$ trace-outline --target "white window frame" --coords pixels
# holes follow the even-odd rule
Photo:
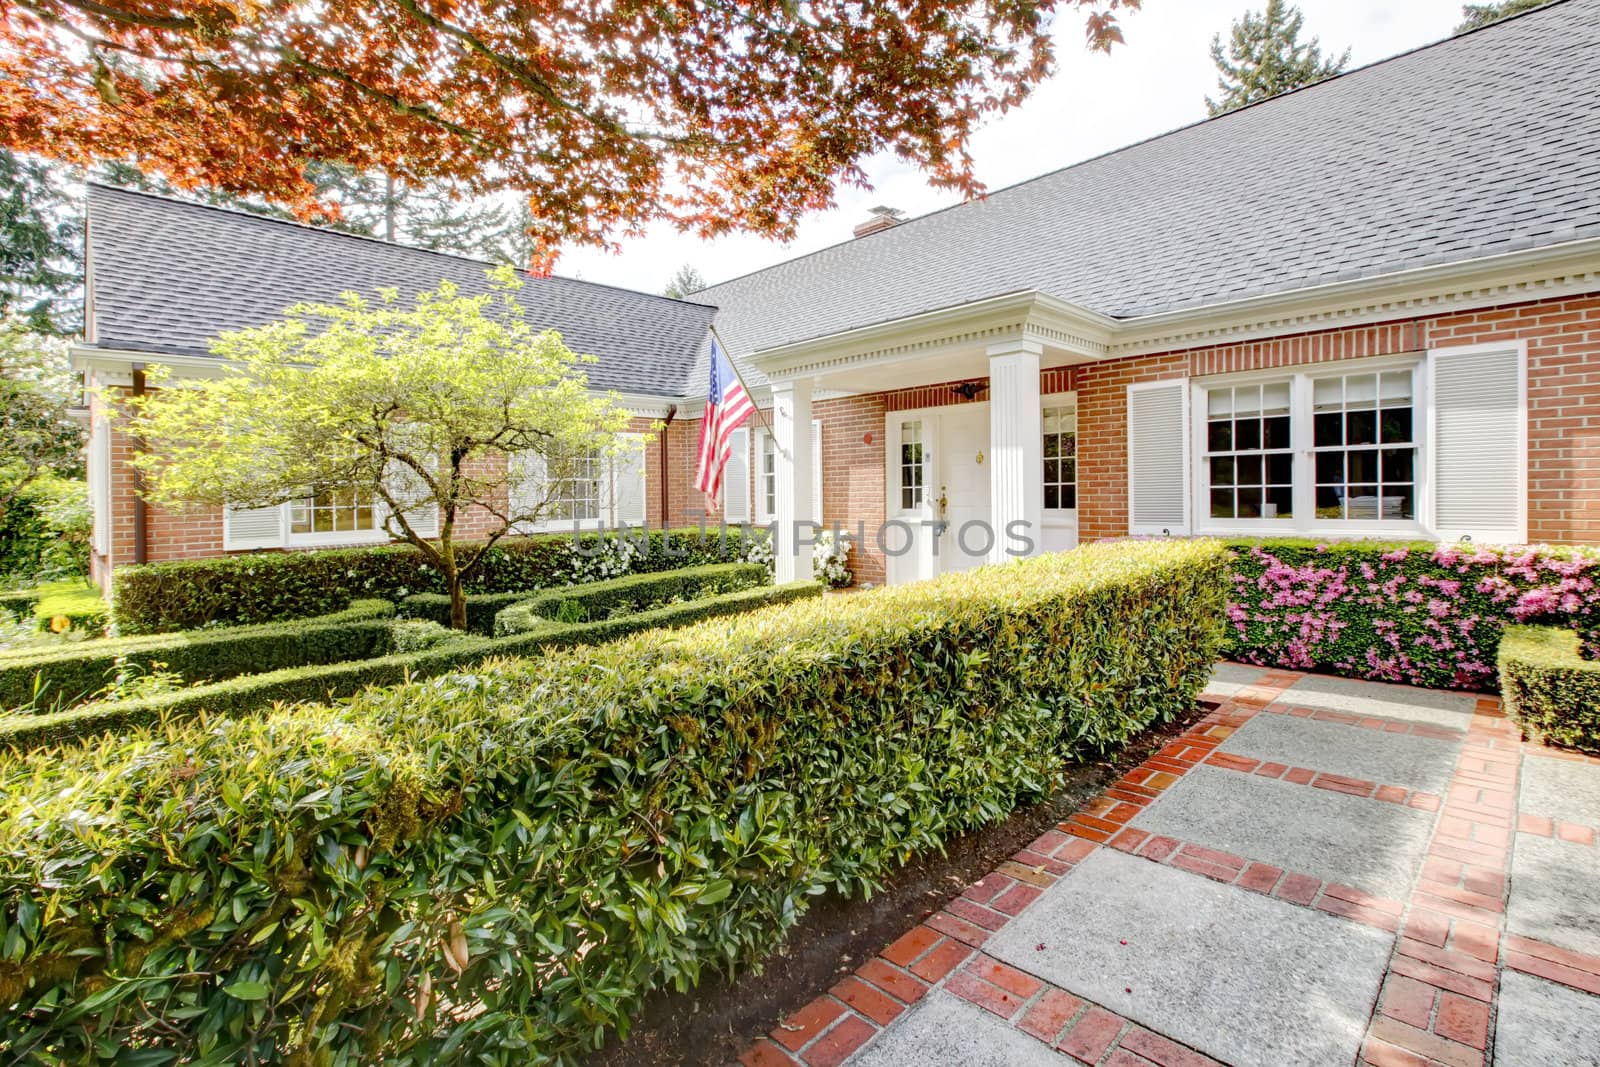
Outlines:
[[[1080,473],[1077,466],[1079,455],[1076,447],[1082,427],[1077,422],[1079,415],[1076,392],[1070,392],[1042,395],[1040,405],[1041,420],[1045,410],[1049,408],[1071,408],[1074,416],[1074,477],[1073,482],[1075,503],[1081,490]],[[1047,520],[1076,521],[1078,510],[1076,502],[1073,508],[1051,508],[1043,506],[1044,514]],[[1041,486],[1044,485],[1042,465],[1044,461],[1041,435]]]
[[[1432,400],[1428,393],[1427,355],[1416,353],[1304,364],[1231,374],[1198,377],[1190,379],[1190,490],[1193,531],[1198,535],[1299,535],[1341,538],[1431,539],[1432,489],[1429,477],[1432,440]],[[1415,518],[1408,520],[1349,520],[1317,519],[1315,512],[1315,480],[1313,383],[1316,378],[1399,370],[1411,371],[1415,453]],[[1290,406],[1294,464],[1294,515],[1286,519],[1215,519],[1210,516],[1210,487],[1207,454],[1207,392],[1212,388],[1285,381],[1290,381]]]
[[[756,525],[767,525],[774,521],[776,516],[775,510],[777,501],[777,478],[776,474],[777,454],[776,438],[765,428],[760,426],[755,430],[752,458],[753,505]],[[773,471],[769,474],[763,469],[769,450],[773,463]],[[772,508],[767,506],[767,481],[771,482]]]
[[[352,545],[380,542],[386,542],[391,539],[384,527],[389,508],[374,492],[371,506],[373,529],[295,533],[294,528],[294,510],[299,502],[295,501],[287,502],[281,505],[281,525],[286,545],[294,547]],[[309,495],[302,500],[308,504],[313,498]]]

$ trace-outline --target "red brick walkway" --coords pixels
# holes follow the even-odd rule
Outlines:
[[[1075,992],[984,954],[985,943],[1096,850],[1111,849],[1234,887],[1340,917],[1391,934],[1394,946],[1375,996],[1358,1060],[1373,1067],[1481,1066],[1492,1053],[1499,977],[1506,968],[1600,995],[1600,959],[1505,931],[1511,847],[1516,830],[1593,846],[1596,827],[1517,812],[1518,772],[1525,746],[1493,698],[1479,698],[1463,729],[1301,705],[1288,691],[1302,675],[1268,670],[1084,807],[885,948],[822,996],[787,1018],[740,1057],[744,1065],[843,1064],[909,1013],[936,987],[981,1008],[1060,1055],[1063,1063],[1172,1067],[1232,1061],[1225,1036],[1204,1043],[1209,1057]],[[1191,841],[1154,835],[1129,824],[1199,765],[1430,813],[1433,831],[1407,899],[1392,899]],[[1237,730],[1262,713],[1310,718],[1357,728],[1457,742],[1459,752],[1446,795],[1218,751]]]

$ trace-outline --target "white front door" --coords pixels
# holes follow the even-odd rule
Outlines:
[[[897,584],[925,579],[946,571],[970,569],[986,562],[992,534],[988,461],[989,407],[987,402],[888,414],[886,429],[886,447],[889,526],[884,538],[889,583]]]
[[[994,535],[990,502],[990,477],[987,452],[990,438],[989,403],[981,402],[946,408],[939,413],[940,445],[936,452],[940,481],[936,501],[941,507],[939,516],[944,523],[938,546],[938,568],[940,572],[971,569],[988,561]]]

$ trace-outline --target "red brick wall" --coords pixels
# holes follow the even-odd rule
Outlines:
[[[1040,386],[1044,393],[1077,391],[1079,415],[1079,532],[1082,540],[1122,536],[1127,532],[1126,386],[1139,381],[1298,365],[1439,347],[1521,339],[1528,341],[1530,421],[1529,535],[1532,540],[1600,542],[1600,294],[1527,302],[1456,314],[1415,317],[1377,325],[1308,333],[1237,344],[1208,346],[1044,371]],[[854,563],[859,581],[882,583],[885,565],[872,544],[884,514],[884,413],[964,402],[947,383],[863,396],[816,401],[815,414],[822,422],[824,520],[866,525],[866,544],[858,544]],[[187,558],[221,553],[220,513],[173,514],[150,508],[150,559]],[[674,525],[697,523],[706,503],[693,486],[699,419],[676,419],[668,425],[669,474],[667,519]],[[96,573],[132,560],[132,483],[126,435],[113,437],[112,560],[96,559]],[[653,525],[662,521],[660,440],[655,438],[646,450],[648,513]],[[632,427],[643,432],[651,421],[640,419]]]
[[[1126,386],[1139,381],[1301,365],[1451,346],[1522,340],[1528,341],[1529,433],[1529,539],[1537,542],[1600,542],[1600,324],[1600,294],[1527,302],[1447,315],[1418,317],[1370,326],[1309,333],[1237,344],[1204,347],[1081,366],[1078,378],[1079,419],[1080,535],[1084,540],[1125,535],[1127,531]]]

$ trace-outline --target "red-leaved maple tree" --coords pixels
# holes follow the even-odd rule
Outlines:
[[[829,206],[839,183],[865,184],[861,159],[888,150],[966,196],[981,193],[967,148],[981,118],[1015,105],[1048,74],[1054,59],[1049,24],[1057,8],[1084,19],[1089,47],[1103,51],[1122,39],[1115,17],[1141,0],[973,0],[966,2],[823,0],[130,0],[0,0],[0,145],[73,162],[131,158],[179,186],[260,194],[308,214],[322,210],[302,172],[310,159],[384,171],[404,182],[450,181],[477,195],[513,189],[529,197],[538,246],[552,250],[563,242],[607,244],[659,218],[706,237],[737,229],[788,238],[804,212]]]

